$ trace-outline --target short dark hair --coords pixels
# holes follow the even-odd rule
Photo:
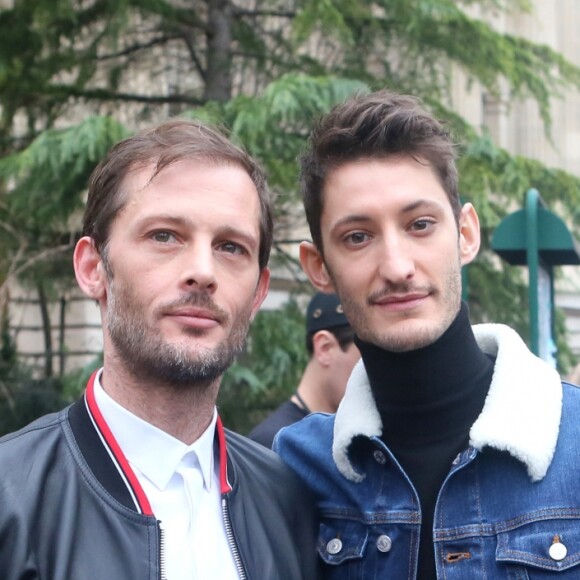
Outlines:
[[[123,181],[132,172],[154,163],[155,167],[152,179],[170,165],[185,160],[201,160],[217,165],[235,165],[246,171],[257,189],[260,207],[260,231],[259,264],[260,269],[267,266],[271,249],[273,234],[273,216],[272,201],[262,169],[244,150],[233,143],[221,132],[200,122],[177,118],[165,122],[123,140],[114,145],[92,173],[89,184],[88,198],[83,221],[83,234],[92,238],[99,253],[106,261],[106,248],[112,222],[125,204],[126,194],[123,190]]]
[[[306,215],[313,241],[319,251],[323,252],[320,222],[324,207],[323,190],[328,173],[346,163],[366,158],[378,159],[409,156],[432,167],[448,197],[455,217],[458,223],[461,205],[458,193],[455,145],[441,123],[423,109],[418,99],[408,95],[397,94],[388,90],[382,90],[369,94],[357,95],[338,105],[317,121],[310,136],[309,147],[301,159],[301,186]]]
[[[319,330],[306,334],[306,348],[310,356],[312,356],[314,350],[313,345],[313,336],[322,330],[326,330],[334,335],[337,340],[342,351],[346,352],[350,344],[354,342],[355,335],[354,331],[350,325],[346,325],[342,326],[338,326]]]

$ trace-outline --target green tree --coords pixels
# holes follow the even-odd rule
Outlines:
[[[227,426],[245,434],[283,400],[295,391],[309,358],[305,344],[305,320],[302,311],[295,300],[290,299],[280,310],[259,312],[251,326],[246,351],[239,361],[228,370],[221,385],[218,401],[221,416]]]
[[[47,353],[46,375],[51,376],[50,322],[44,302],[46,298],[61,296],[74,281],[72,270],[71,254],[79,222],[70,218],[82,207],[83,195],[89,174],[111,145],[127,133],[123,126],[110,117],[91,117],[80,124],[66,129],[49,129],[40,133],[25,149],[4,156],[0,161],[0,266],[0,328],[7,314],[9,283],[16,278],[23,284],[37,289],[42,309],[45,340]],[[10,188],[2,190],[2,183],[13,182]]]
[[[579,180],[571,175],[507,153],[449,109],[452,68],[457,67],[493,95],[503,83],[513,98],[533,97],[549,129],[550,98],[570,86],[580,86],[580,71],[554,50],[515,36],[501,33],[482,20],[470,16],[473,7],[485,11],[531,10],[526,0],[295,0],[291,1],[193,0],[187,4],[169,0],[15,0],[0,12],[0,154],[0,276],[0,313],[7,279],[14,276],[36,285],[54,257],[52,273],[64,271],[55,260],[69,252],[78,224],[74,214],[80,207],[88,173],[110,144],[142,124],[173,113],[200,116],[222,123],[264,163],[277,196],[278,224],[276,254],[298,277],[296,264],[287,256],[285,243],[298,211],[295,158],[303,145],[313,118],[352,92],[387,86],[421,96],[429,107],[446,120],[463,149],[460,165],[462,195],[476,203],[486,238],[478,263],[470,268],[470,303],[476,320],[493,319],[512,324],[526,333],[525,284],[519,271],[499,266],[489,251],[489,236],[508,208],[530,185],[538,188],[549,204],[558,200],[569,218],[577,217]],[[522,307],[512,308],[516,296]]]
[[[223,102],[238,94],[258,95],[267,84],[288,72],[299,71],[311,75],[331,75],[362,80],[372,86],[384,84],[418,94],[441,105],[449,91],[450,65],[457,64],[494,93],[501,79],[507,79],[515,95],[532,95],[538,102],[545,119],[549,118],[549,96],[569,81],[578,82],[578,70],[552,49],[492,29],[487,23],[469,16],[466,10],[476,5],[487,11],[530,10],[530,3],[524,0],[331,0],[260,1],[194,0],[187,4],[166,0],[106,0],[89,2],[81,0],[13,0],[13,7],[0,11],[0,90],[4,133],[10,141],[15,113],[25,114],[29,133],[51,126],[79,103],[93,111],[110,105],[116,111],[120,103],[134,103],[138,115],[145,115],[160,104],[189,107],[212,100]],[[173,77],[165,74],[168,67],[175,71]],[[138,70],[138,83],[130,80]]]
[[[300,148],[312,117],[338,100],[319,88],[323,79],[350,79],[350,89],[365,85],[371,89],[386,86],[420,95],[434,110],[447,119],[466,149],[466,161],[461,164],[464,194],[485,205],[485,215],[497,223],[496,210],[530,186],[527,172],[531,166],[498,150],[448,109],[453,66],[460,69],[494,95],[502,82],[508,84],[512,98],[533,96],[549,128],[549,98],[572,84],[580,85],[580,71],[554,50],[512,35],[499,33],[487,23],[468,14],[474,7],[486,14],[531,9],[529,0],[338,0],[261,0],[192,0],[188,5],[171,0],[13,0],[11,8],[0,11],[0,155],[23,150],[42,132],[92,114],[131,118],[131,131],[147,119],[200,107],[214,109],[215,117],[233,129],[269,169],[271,183],[282,193],[281,206],[296,193],[293,154]],[[41,202],[52,218],[46,196],[54,196],[39,182],[19,195],[25,208]],[[546,171],[542,178],[542,195],[549,201],[555,196],[558,177]],[[563,192],[568,208],[576,206],[570,187]],[[84,157],[89,150],[81,148],[77,154],[79,162],[94,163],[94,159]],[[66,175],[66,165],[56,163],[51,169],[61,176]],[[104,138],[102,131],[94,132],[95,140]],[[492,205],[490,193],[496,195],[497,203]],[[54,194],[57,205],[65,200]],[[43,146],[53,146],[48,138]]]

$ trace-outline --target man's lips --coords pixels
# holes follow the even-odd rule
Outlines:
[[[426,299],[429,297],[429,293],[422,292],[420,293],[398,294],[391,294],[372,300],[372,304],[392,311],[404,310],[418,306]]]
[[[220,324],[220,319],[216,314],[206,309],[198,308],[183,308],[169,312],[165,315],[184,325],[199,328],[212,328]]]

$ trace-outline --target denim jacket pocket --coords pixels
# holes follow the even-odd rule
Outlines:
[[[367,526],[360,522],[343,519],[327,519],[322,521],[320,525],[317,549],[320,556],[325,563],[331,565],[340,565],[352,561],[361,560],[364,554],[368,539],[368,531]]]
[[[553,573],[564,573],[563,577],[568,577],[566,571],[570,573],[570,578],[580,578],[580,519],[553,519],[533,522],[499,534],[495,560],[517,567],[529,569],[529,576],[521,576],[527,578],[551,578]],[[545,576],[541,571],[550,572]]]

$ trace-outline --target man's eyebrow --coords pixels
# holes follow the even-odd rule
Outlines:
[[[403,213],[408,213],[414,211],[418,209],[435,210],[441,210],[443,206],[440,202],[429,199],[420,199],[403,207],[401,211]]]
[[[151,214],[144,216],[138,220],[138,224],[145,227],[158,222],[173,224],[178,225],[186,225],[191,222],[186,218],[182,216],[178,216],[173,214]]]
[[[439,211],[443,208],[442,204],[436,201],[425,199],[420,199],[403,206],[398,212],[403,214],[410,213],[419,209]],[[331,228],[333,230],[342,226],[368,222],[373,220],[373,218],[366,214],[350,214],[343,217],[333,224]]]
[[[370,217],[364,214],[350,214],[343,217],[337,221],[331,226],[331,230],[334,230],[343,226],[371,221]]]
[[[228,225],[220,229],[220,235],[223,237],[230,237],[243,240],[248,245],[253,248],[258,247],[260,238],[260,234],[256,235],[247,231],[235,227],[230,225]]]
[[[150,228],[161,229],[170,227],[173,228],[186,228],[192,226],[192,221],[185,217],[173,214],[168,214],[157,213],[140,216],[135,223],[135,230],[144,234]]]

